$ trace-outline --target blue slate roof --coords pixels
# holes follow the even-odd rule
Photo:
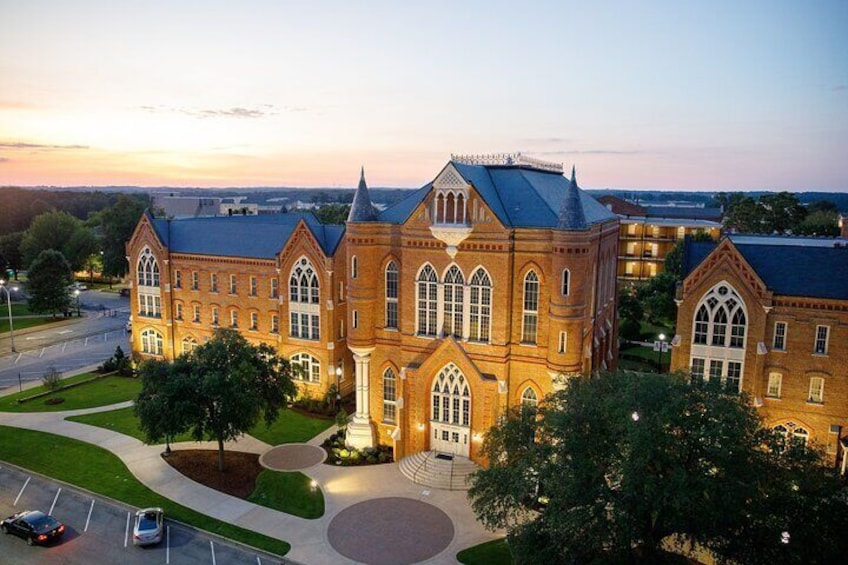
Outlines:
[[[350,222],[362,222],[375,221],[378,217],[371,201],[364,175],[364,166],[361,171],[361,177],[351,205],[347,221]]]
[[[739,243],[734,245],[771,291],[780,295],[832,299],[848,299],[848,247],[812,247],[793,243],[792,238],[787,238],[787,245]],[[694,242],[688,239],[684,252],[683,267],[685,276],[692,272],[717,245],[713,242]]]
[[[274,259],[285,245],[300,220],[304,221],[326,254],[332,256],[343,236],[345,227],[337,225],[323,225],[312,213],[288,213],[247,216],[188,218],[171,220],[150,218],[159,239],[173,252],[178,253],[268,259]]]
[[[557,173],[516,166],[493,166],[473,165],[452,161],[453,165],[466,181],[473,186],[500,221],[507,227],[556,228],[570,180]],[[414,209],[426,196],[433,184],[429,183],[403,200],[379,214],[379,220],[392,223],[401,223],[407,220]],[[579,199],[586,225],[611,220],[616,220],[616,216],[593,198],[578,188]]]

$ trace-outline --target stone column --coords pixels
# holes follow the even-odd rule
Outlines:
[[[355,375],[356,411],[347,427],[346,446],[359,449],[374,446],[374,432],[371,424],[370,411],[370,359],[373,347],[366,348],[350,347],[354,357]]]

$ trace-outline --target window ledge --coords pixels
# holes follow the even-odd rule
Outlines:
[[[817,401],[809,400],[809,398],[806,402],[807,405],[814,406],[823,406],[825,402],[821,401]]]
[[[308,385],[317,386],[321,384],[319,380],[319,382],[304,380],[297,379],[293,379],[295,383],[298,383]]]
[[[821,357],[825,358],[829,356],[828,353],[813,352],[812,355],[814,357]]]
[[[787,353],[787,350],[785,349],[778,349],[772,348],[772,350],[771,351],[775,353],[783,353],[783,354]]]
[[[524,347],[538,347],[538,345],[537,343],[527,342],[521,342],[520,341],[519,346]]]
[[[439,339],[437,335],[423,334],[417,333],[416,332],[415,337],[422,339],[429,340],[434,340]]]
[[[780,401],[782,397],[778,396],[771,396],[767,395],[764,397],[766,400],[773,401]]]

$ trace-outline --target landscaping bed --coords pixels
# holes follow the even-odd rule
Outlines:
[[[224,455],[224,472],[219,472],[217,468],[218,450],[175,450],[164,460],[186,477],[215,490],[276,510],[308,519],[320,518],[324,512],[323,494],[319,488],[312,488],[310,478],[300,472],[279,472],[266,469],[259,464],[259,455],[250,453],[226,451]]]
[[[373,448],[353,449],[346,447],[345,442],[345,431],[341,430],[329,436],[322,444],[322,448],[327,452],[327,458],[323,463],[336,466],[352,466],[369,465],[389,463],[393,462],[393,449],[388,446],[380,444]]]

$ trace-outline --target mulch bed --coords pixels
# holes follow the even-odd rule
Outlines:
[[[225,451],[224,458],[225,472],[218,472],[217,467],[218,450],[175,450],[167,457],[162,457],[165,461],[186,477],[215,490],[243,499],[247,499],[249,495],[253,493],[257,477],[265,469],[259,463],[259,455],[251,453]]]

